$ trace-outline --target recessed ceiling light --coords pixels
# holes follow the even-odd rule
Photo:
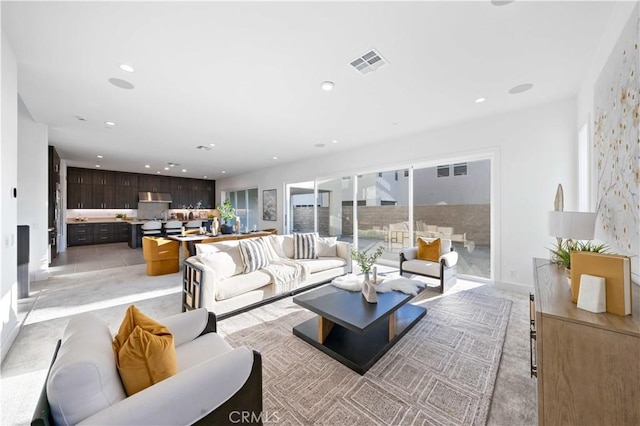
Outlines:
[[[397,125],[400,123],[398,122],[393,122],[392,125]]]
[[[164,167],[164,170],[168,171],[169,169],[169,167]]]
[[[225,174],[227,172],[223,170],[223,171],[220,172],[223,174]]]
[[[279,157],[275,156],[271,158],[274,160],[277,160],[278,158]]]
[[[104,158],[103,157],[102,155],[97,155],[96,157],[100,159]]]
[[[109,78],[108,81],[113,85],[120,88],[125,89],[133,89],[135,86],[131,83],[125,80],[117,78]]]
[[[211,143],[209,144],[211,147],[215,147],[217,145],[215,143]]]
[[[533,87],[533,84],[529,83],[524,83],[526,84],[521,84],[516,86],[512,88],[507,92],[510,94],[517,94],[522,93],[529,90]]]
[[[486,98],[482,97],[475,99],[475,103],[482,103],[486,101]]]
[[[111,121],[105,121],[105,125],[109,127],[113,127],[116,126],[116,123]]]
[[[95,165],[96,168],[100,168],[101,166],[98,164]]]
[[[324,148],[325,146],[326,145],[322,143],[318,143],[314,145],[315,147],[320,148]]]
[[[150,165],[147,164],[143,167],[147,168],[150,168]]]
[[[333,145],[334,144],[337,144],[338,142],[338,140],[332,140]]]
[[[161,174],[161,172],[159,171],[155,172],[158,174]]]
[[[182,172],[185,173],[188,171],[186,169],[182,169]]]
[[[203,175],[203,179],[207,179],[207,178],[206,174],[204,177]]]
[[[333,82],[329,81],[325,81],[321,83],[321,86],[322,90],[327,91],[332,91],[335,85]]]
[[[124,71],[131,73],[135,71],[133,67],[127,64],[122,64],[118,67]]]

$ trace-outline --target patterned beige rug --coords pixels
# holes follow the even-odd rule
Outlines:
[[[362,377],[293,335],[291,327],[315,315],[286,300],[222,321],[220,325],[232,346],[246,345],[260,351],[263,357],[264,397],[265,420],[269,423],[295,425],[397,425],[412,424],[485,425],[501,355],[512,301],[469,290],[422,302],[428,309],[427,315]]]

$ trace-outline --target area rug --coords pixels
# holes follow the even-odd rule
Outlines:
[[[221,322],[221,329],[232,329],[243,323],[256,324],[225,335],[233,347],[245,345],[262,352],[263,368],[264,419],[266,424],[311,425],[413,425],[418,424],[485,425],[500,361],[512,301],[469,290],[421,302],[428,308],[427,315],[363,376],[356,373],[293,335],[292,327],[315,315],[288,301],[279,302],[268,309],[279,309],[280,315],[258,309]]]

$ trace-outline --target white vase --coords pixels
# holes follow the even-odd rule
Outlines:
[[[371,283],[368,272],[364,272],[364,279],[362,287],[362,294],[365,299],[368,303],[377,303],[377,296],[375,284]]]

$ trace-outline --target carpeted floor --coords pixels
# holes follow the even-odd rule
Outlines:
[[[447,424],[454,425],[485,425],[503,345],[511,304],[509,300],[489,296],[469,290],[426,302],[428,314],[364,375],[359,375],[290,333],[292,327],[312,317],[313,313],[298,309],[289,299],[261,310],[281,311],[281,315],[278,319],[262,323],[225,335],[233,346],[245,345],[260,351],[263,357],[265,409],[275,423],[283,422],[292,425],[322,424],[333,425]],[[255,315],[242,315],[220,324],[223,331],[231,322],[240,323]]]
[[[526,296],[500,292],[491,287],[458,280],[459,284],[442,297],[433,290],[424,291],[413,303],[424,303],[429,309],[428,315],[364,376],[360,376],[291,335],[291,327],[312,315],[287,298],[220,322],[219,329],[234,344],[247,344],[263,352],[264,366],[265,409],[272,411],[271,421],[283,424],[481,424],[507,425],[535,425],[535,383],[528,375],[528,305]],[[125,267],[57,276],[33,285],[34,294],[20,334],[2,364],[0,384],[1,425],[28,424],[45,376],[55,344],[71,315],[86,311],[96,311],[116,331],[127,307],[133,303],[150,316],[159,318],[180,312],[180,273],[156,277],[146,277],[143,264]]]

